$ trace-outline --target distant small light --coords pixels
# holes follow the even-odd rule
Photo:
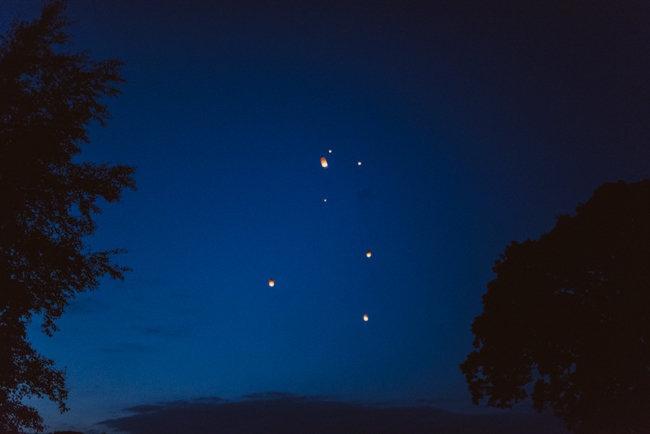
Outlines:
[[[324,202],[327,202],[327,199],[324,199]]]
[[[371,252],[369,249],[366,254],[366,255],[369,259],[371,256]]]
[[[274,286],[274,281],[275,280],[271,279],[269,281],[269,286],[272,287]]]
[[[330,153],[333,151],[329,150],[329,154]]]
[[[328,166],[328,165],[327,161],[325,157],[322,157],[321,160],[321,164],[323,168],[327,168]]]
[[[363,318],[363,320],[367,322],[368,320],[368,315],[364,315]]]
[[[361,165],[361,162],[359,160],[358,165]]]

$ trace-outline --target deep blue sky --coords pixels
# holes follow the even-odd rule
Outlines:
[[[59,322],[60,331],[51,339],[39,333],[35,323],[31,337],[36,347],[68,372],[70,412],[60,416],[51,403],[35,401],[52,429],[110,432],[109,426],[92,424],[135,414],[130,410],[177,401],[214,397],[235,401],[247,394],[275,391],[369,404],[417,405],[427,400],[437,407],[459,413],[476,413],[458,366],[472,349],[471,322],[479,312],[494,261],[510,241],[537,237],[553,228],[556,214],[571,213],[604,182],[642,180],[650,174],[650,5],[644,1],[480,2],[338,1],[316,2],[254,1],[69,1],[76,50],[91,49],[94,60],[117,58],[125,62],[123,96],[108,102],[113,118],[105,129],[94,124],[82,159],[136,166],[137,193],[127,192],[122,203],[106,205],[90,244],[96,248],[128,248],[118,262],[133,268],[124,282],[106,281],[96,292],[78,295]],[[44,1],[2,0],[0,6],[2,30],[17,10],[31,20]],[[329,168],[320,167],[320,157],[328,158]]]

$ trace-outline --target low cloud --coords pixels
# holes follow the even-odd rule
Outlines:
[[[138,406],[135,406],[127,408],[124,410],[131,412],[140,413],[144,413],[148,412],[161,410],[165,408],[164,407],[160,405],[142,405]]]
[[[214,403],[219,402],[223,402],[225,401],[221,398],[217,397],[202,397],[196,399],[195,402],[210,402]]]
[[[443,404],[457,402],[460,400],[452,398],[438,397],[440,398],[424,399],[418,399],[417,402],[423,404]]]
[[[181,337],[188,336],[192,333],[190,327],[176,325],[172,326],[156,325],[144,326],[146,325],[134,325],[129,327],[129,331],[133,332],[137,335],[144,335],[148,337]]]
[[[103,421],[99,425],[133,434],[174,434],[180,432],[217,432],[227,434],[303,434],[307,432],[314,434],[352,434],[367,433],[396,434],[400,433],[419,434],[568,434],[560,421],[545,415],[502,414],[498,415],[461,415],[428,406],[412,407],[380,407],[333,400],[326,397],[312,397],[280,392],[246,394],[240,402],[229,402],[216,397],[200,398],[193,401],[178,401],[137,406],[125,409],[136,414],[120,418]]]
[[[131,343],[118,343],[116,346],[109,347],[102,349],[102,351],[112,353],[137,353],[144,352],[149,350],[149,346],[139,344]]]
[[[242,398],[250,400],[277,400],[304,401],[308,399],[308,397],[291,393],[281,392],[266,392],[262,393],[256,393],[244,395],[243,394]]]
[[[66,313],[76,315],[96,315],[101,312],[105,311],[107,308],[107,304],[95,299],[88,296],[78,296],[74,299],[72,299],[66,309]]]

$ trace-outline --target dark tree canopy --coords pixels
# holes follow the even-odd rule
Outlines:
[[[94,120],[103,125],[110,116],[100,98],[119,96],[117,85],[124,81],[118,73],[122,63],[116,60],[92,62],[87,52],[73,53],[63,51],[60,46],[70,44],[70,36],[64,29],[71,24],[62,14],[66,5],[64,0],[57,0],[44,5],[40,18],[28,23],[16,20],[0,42],[0,432],[18,432],[24,428],[42,430],[42,421],[36,410],[21,403],[21,399],[27,396],[49,397],[64,411],[67,392],[63,370],[56,370],[52,361],[39,355],[26,339],[26,326],[35,314],[43,317],[43,332],[49,335],[56,330],[54,321],[61,316],[71,297],[80,292],[95,289],[103,275],[122,279],[125,268],[112,263],[111,256],[123,250],[93,251],[82,241],[96,230],[91,215],[101,212],[96,203],[100,198],[110,203],[119,201],[123,188],[135,189],[132,167],[105,164],[73,163],[73,157],[81,152],[81,146],[89,142],[86,128]]]
[[[475,405],[485,396],[489,406],[507,407],[528,396],[526,385],[534,382],[532,393],[533,406],[541,411],[547,403],[575,433],[650,433],[650,180],[627,184],[622,181],[601,185],[588,202],[577,206],[577,216],[560,215],[554,229],[537,240],[511,243],[495,264],[496,279],[488,283],[488,291],[483,297],[484,311],[473,321],[474,349],[460,366],[466,377]]]

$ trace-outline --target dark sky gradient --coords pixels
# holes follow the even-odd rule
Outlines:
[[[107,430],[92,424],[111,419],[115,428],[150,413],[132,414],[127,408],[217,395],[233,405],[244,395],[274,390],[306,396],[332,396],[332,402],[389,403],[396,406],[420,405],[428,399],[438,408],[459,413],[484,412],[473,406],[458,365],[472,349],[471,322],[479,312],[493,262],[509,241],[536,238],[553,227],[555,214],[570,213],[603,182],[642,180],[650,174],[650,2],[549,1],[473,2],[345,1],[309,2],[257,1],[69,1],[68,16],[74,20],[75,49],[91,49],[94,59],[118,58],[125,62],[123,96],[108,102],[113,118],[105,129],[93,124],[83,159],[137,166],[138,192],[125,194],[123,204],[106,206],[90,244],[97,248],[127,247],[119,262],[134,268],[123,283],[106,281],[98,291],[77,296],[59,323],[61,330],[51,339],[31,329],[36,348],[68,370],[70,412],[59,416],[53,404],[36,401],[51,429]],[[43,1],[0,0],[0,24],[5,30],[16,9],[33,18]],[[319,159],[326,156],[330,167],[322,169]]]

